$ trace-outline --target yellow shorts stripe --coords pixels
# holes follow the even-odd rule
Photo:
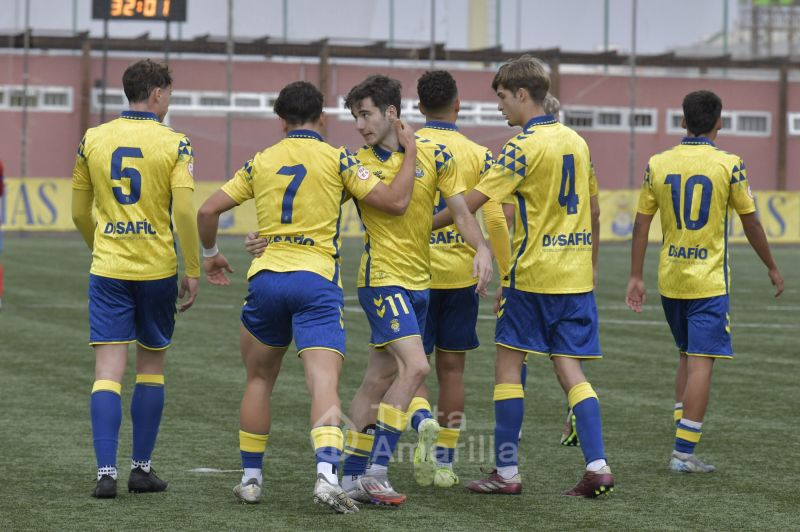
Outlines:
[[[159,375],[153,374],[136,374],[136,384],[164,385],[165,381],[163,374]]]
[[[597,395],[589,382],[583,382],[574,386],[568,393],[568,403],[571,408],[583,401],[590,398],[594,398],[597,399]]]
[[[411,416],[418,410],[424,410],[431,411],[431,406],[429,402],[426,398],[422,397],[414,397],[410,403],[407,411],[407,415]]]
[[[439,448],[440,447],[451,449],[455,449],[457,445],[460,434],[460,429],[446,428],[442,428],[439,433],[436,444]]]
[[[377,423],[401,433],[406,427],[408,420],[408,415],[404,412],[388,404],[381,402],[378,409]]]
[[[676,438],[680,438],[687,441],[694,443],[699,443],[701,436],[702,432],[696,432],[680,428],[676,428]]]
[[[341,429],[337,426],[319,426],[321,427],[316,427],[311,430],[311,436],[313,443],[315,449],[326,447],[332,447],[341,450],[343,446],[343,435]]]
[[[511,399],[524,398],[524,392],[521,384],[497,384],[494,388],[493,400],[498,401]]]
[[[261,453],[265,452],[270,434],[255,434],[246,432],[242,430],[239,430],[239,434],[240,450],[246,452]]]
[[[92,393],[99,391],[110,391],[115,393],[119,395],[121,394],[121,383],[109,380],[98,380],[93,383]]]
[[[312,346],[314,347],[309,347],[301,349],[297,352],[297,356],[301,358],[304,352],[310,350],[323,350],[332,352],[339,355],[342,359],[346,358],[344,354],[338,350],[329,347],[319,346]]]
[[[374,435],[355,431],[353,430],[348,430],[345,441],[345,453],[362,456],[369,456],[373,447],[374,439]]]

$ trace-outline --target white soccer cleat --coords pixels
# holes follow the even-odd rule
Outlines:
[[[402,505],[406,500],[406,496],[395,491],[388,480],[387,474],[385,472],[377,474],[371,474],[367,473],[359,478],[358,483],[360,487],[369,497],[372,503],[377,505],[398,506]]]
[[[692,454],[680,453],[676,451],[673,451],[669,464],[669,468],[671,471],[683,473],[710,473],[716,470],[715,466],[702,462],[696,455]]]
[[[332,484],[326,479],[324,475],[319,474],[313,492],[313,500],[315,504],[326,505],[338,513],[354,513],[359,511],[358,508],[348,495],[342,489],[338,484]]]
[[[237,484],[233,489],[233,492],[237,499],[244,503],[251,504],[256,504],[261,502],[262,498],[262,489],[256,478],[251,478],[245,482]]]
[[[435,450],[436,441],[441,428],[438,422],[432,418],[428,418],[419,423],[418,430],[418,441],[413,460],[415,480],[420,486],[430,486],[433,482],[436,471]]]

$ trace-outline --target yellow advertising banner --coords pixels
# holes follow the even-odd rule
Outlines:
[[[5,230],[33,231],[75,231],[71,218],[71,181],[64,178],[5,178],[5,194],[0,199],[0,223]],[[754,194],[759,215],[770,242],[779,243],[800,243],[800,192],[761,191]],[[630,239],[639,191],[633,190],[608,190],[600,192],[601,218],[601,241],[621,241]],[[258,228],[253,202],[249,201],[225,214],[220,219],[220,234],[243,234]],[[342,236],[362,236],[363,229],[352,202],[343,205],[341,228]],[[194,196],[197,207],[220,186],[223,182],[197,182]],[[730,216],[729,242],[746,242],[738,216]],[[661,241],[660,223],[657,215],[651,227],[650,240]]]

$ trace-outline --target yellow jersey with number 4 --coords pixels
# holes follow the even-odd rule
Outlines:
[[[156,115],[148,112],[124,111],[118,118],[87,131],[79,146],[72,175],[72,189],[93,191],[97,226],[96,226],[90,273],[95,275],[126,280],[156,280],[177,274],[177,259],[171,224],[172,189],[183,187],[193,189],[193,153],[189,138],[162,124]]]
[[[221,189],[238,204],[254,198],[259,228],[258,236],[267,240],[267,246],[262,255],[253,259],[248,274],[248,279],[263,269],[281,272],[306,271],[316,273],[340,285],[339,259],[341,204],[348,192],[360,200],[380,182],[345,148],[336,148],[324,142],[318,133],[308,130],[293,130],[280,142],[260,152],[245,164]]]
[[[502,201],[512,194],[516,205],[515,228],[510,272],[502,285],[524,291],[548,294],[584,293],[593,290],[591,213],[589,197],[597,194],[597,183],[586,142],[576,132],[560,123],[550,114],[533,118],[525,124],[522,132],[507,142],[489,172],[475,189],[497,201]]]
[[[410,290],[422,290],[430,288],[431,283],[429,242],[433,218],[434,201],[438,189],[445,198],[465,191],[457,172],[451,152],[446,145],[416,136],[417,154],[414,188],[408,208],[403,216],[393,216],[360,202],[356,202],[359,215],[366,229],[364,250],[361,259],[358,281],[358,287],[398,285]],[[402,165],[404,154],[400,152],[390,152],[377,146],[364,146],[357,154],[359,160],[374,174],[388,184],[392,181]]]
[[[727,246],[727,231],[730,208],[742,215],[755,212],[755,206],[747,180],[745,165],[740,157],[717,149],[709,139],[702,137],[687,137],[677,146],[650,158],[645,174],[638,205],[638,212],[651,215],[660,209],[663,240],[659,261],[658,285],[662,296],[678,299],[698,299],[728,294],[729,270]]]

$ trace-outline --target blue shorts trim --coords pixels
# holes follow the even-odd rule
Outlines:
[[[358,288],[359,301],[366,315],[371,328],[370,345],[374,347],[382,347],[394,341],[413,336],[421,336],[425,327],[429,296],[429,290],[409,290],[399,286],[383,286],[381,287],[362,287]]]
[[[708,298],[694,299],[675,299],[661,296],[662,304],[667,322],[670,328],[677,347],[682,352],[692,356],[704,356],[722,358],[734,358],[730,331],[729,308],[729,295],[723,295]]]
[[[163,279],[141,281],[116,279],[90,274],[88,294],[89,302],[90,344],[107,344],[136,342],[143,347],[154,350],[162,350],[168,348],[174,331],[178,288],[177,274]]]
[[[475,290],[475,286],[453,289],[431,289],[423,338],[423,343],[426,354],[430,355],[436,349],[453,352],[463,352],[475,349],[480,345],[476,330],[479,306],[479,297]]]
[[[495,343],[514,349],[550,356],[565,356],[574,358],[589,359],[602,358],[599,340],[597,309],[593,292],[578,294],[544,294],[521,291],[511,288],[503,288],[495,335]]]
[[[309,349],[326,349],[334,351],[344,356],[345,350],[344,303],[342,289],[336,284],[315,273],[303,271],[279,272],[264,270],[253,276],[249,282],[249,290],[241,315],[243,326],[261,343],[275,348],[288,347],[294,339],[298,352]]]

